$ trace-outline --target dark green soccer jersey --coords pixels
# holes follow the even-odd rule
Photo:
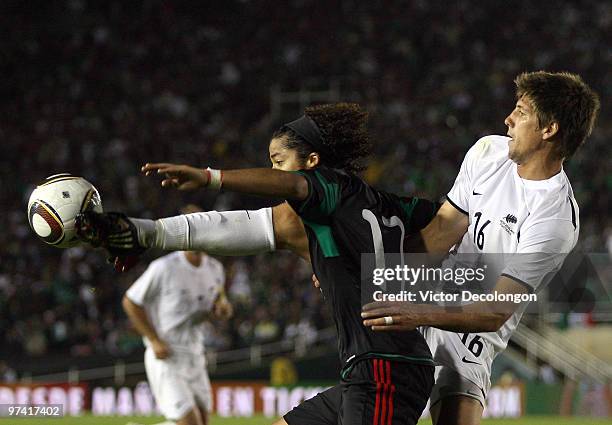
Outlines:
[[[399,253],[403,235],[411,234],[424,227],[434,216],[438,207],[437,203],[417,198],[403,198],[371,188],[361,178],[322,166],[312,170],[297,172],[308,180],[309,195],[304,201],[290,201],[291,205],[303,220],[309,241],[309,248],[313,269],[320,282],[323,295],[330,304],[338,335],[340,358],[344,369],[358,359],[369,357],[384,357],[402,361],[432,363],[430,351],[420,332],[374,332],[362,325],[361,315],[361,254],[378,252]]]

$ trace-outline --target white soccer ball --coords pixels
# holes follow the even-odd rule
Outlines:
[[[101,198],[96,188],[89,182],[83,178],[64,173],[49,176],[35,188],[29,199],[28,206],[28,219],[31,227],[38,237],[46,243],[59,248],[68,248],[78,245],[79,241],[76,237],[75,220],[77,214],[91,209],[99,213],[103,213]]]

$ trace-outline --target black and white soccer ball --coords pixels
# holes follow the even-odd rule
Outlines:
[[[87,210],[91,210],[101,213],[103,212],[101,199],[98,190],[84,178],[65,173],[53,175],[48,177],[36,187],[30,196],[27,209],[30,226],[38,237],[48,244],[60,248],[68,248],[78,245],[79,241],[76,236],[75,221],[76,215]]]

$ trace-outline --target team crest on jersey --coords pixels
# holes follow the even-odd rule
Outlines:
[[[500,220],[500,225],[508,234],[512,235],[514,234],[514,230],[512,226],[517,223],[517,217],[511,214],[507,214],[505,217]]]

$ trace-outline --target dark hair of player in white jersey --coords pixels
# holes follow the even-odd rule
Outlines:
[[[584,82],[580,76],[566,72],[555,73],[539,71],[522,73],[515,78],[517,100],[525,97],[529,100],[537,115],[539,128],[543,128],[553,122],[557,122],[559,126],[558,135],[555,146],[555,151],[559,159],[567,159],[571,157],[591,133],[600,108],[599,96]]]
[[[358,104],[350,103],[338,103],[319,105],[305,108],[304,117],[283,126],[274,133],[270,145],[270,158],[274,168],[286,170],[305,169],[318,165],[324,165],[356,174],[365,169],[365,160],[371,152],[371,144],[367,131],[367,122],[368,114]]]

